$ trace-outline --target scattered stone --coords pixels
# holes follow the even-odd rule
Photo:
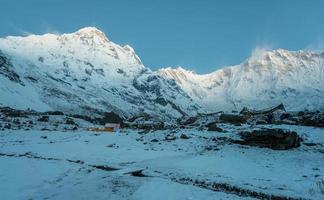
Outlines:
[[[41,136],[42,139],[47,139],[47,136]]]
[[[119,169],[105,165],[89,165],[92,167],[106,171],[110,171],[119,170]]]
[[[48,111],[43,114],[54,115],[64,115],[64,113],[60,111]]]
[[[73,160],[67,159],[68,163],[69,162],[80,164],[84,164],[84,161],[78,160]]]
[[[212,146],[209,146],[205,147],[206,152],[207,151],[209,151],[213,150],[213,147]]]
[[[106,147],[111,148],[115,146],[115,144],[109,144],[111,145],[106,145]]]
[[[38,60],[38,61],[43,63],[44,62],[44,58],[43,57],[39,57]]]
[[[189,139],[190,137],[185,134],[181,134],[180,137],[182,139]]]
[[[303,111],[299,111],[301,112],[297,112],[299,113],[296,115],[301,116],[305,115],[305,112]]]
[[[321,144],[310,142],[304,142],[303,144],[307,146],[316,146]]]
[[[152,139],[151,142],[158,142],[160,141],[156,139]]]
[[[11,124],[7,123],[9,124],[4,125],[4,129],[11,129]]]
[[[18,119],[14,119],[13,122],[13,124],[20,125],[20,120]]]
[[[170,141],[177,139],[176,138],[176,136],[172,134],[167,134],[165,138],[165,140]]]
[[[139,171],[135,171],[131,173],[132,176],[139,177],[145,177],[147,176],[143,174],[143,170],[137,170]]]
[[[291,114],[286,112],[284,114],[283,112],[280,116],[280,120],[282,120],[289,119],[291,116]]]
[[[190,117],[185,121],[180,124],[183,125],[188,125],[192,124],[196,122],[198,118],[196,117]]]
[[[65,124],[70,125],[76,125],[76,124],[72,118],[67,117],[65,120]]]
[[[265,120],[257,120],[256,123],[256,125],[268,124],[269,123]]]
[[[181,129],[185,129],[187,127],[184,125],[180,125],[179,128]]]
[[[240,136],[242,140],[237,140],[232,142],[235,143],[243,145],[255,146],[269,148],[276,150],[285,150],[299,147],[302,140],[302,138],[298,136],[297,132],[281,129],[269,129],[265,128],[265,129],[254,130],[250,132],[249,131],[241,132],[240,131]]]
[[[284,119],[281,121],[283,124],[294,125],[296,124],[296,122],[288,119]]]
[[[42,122],[49,122],[49,116],[44,116],[40,117],[37,121]]]
[[[143,170],[135,170],[137,171],[133,171],[125,174],[129,174],[136,177],[147,177],[144,173],[143,175]]]

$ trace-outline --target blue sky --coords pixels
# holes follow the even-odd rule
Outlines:
[[[12,0],[1,0],[0,25],[0,36],[13,35],[19,35],[31,33],[40,34],[48,32],[73,32],[82,27],[89,26],[95,26],[104,31],[110,40],[120,44],[129,44],[133,46],[145,65],[153,69],[168,66],[182,66],[200,73],[205,73],[213,71],[223,66],[237,64],[246,59],[256,47],[277,48],[283,48],[291,50],[296,50],[306,48],[321,48],[324,40],[324,1],[320,0],[216,0],[108,0]]]

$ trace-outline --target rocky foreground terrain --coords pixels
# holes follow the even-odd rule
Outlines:
[[[278,110],[268,109],[262,112],[247,110],[241,113],[227,114],[222,112],[186,118],[177,121],[173,124],[164,124],[146,116],[124,119],[113,113],[107,113],[101,119],[88,116],[66,114],[58,111],[46,112],[38,112],[31,110],[18,110],[7,107],[0,108],[0,190],[4,199],[67,199],[71,198],[84,199],[92,198],[101,199],[322,199],[324,195],[324,143],[323,112],[303,112],[291,113],[281,110],[280,105]],[[125,128],[120,132],[93,132],[86,130],[90,127],[101,127],[105,122],[121,122]]]

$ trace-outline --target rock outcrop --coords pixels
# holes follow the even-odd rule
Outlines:
[[[243,145],[256,146],[264,148],[269,148],[275,150],[285,150],[293,148],[296,148],[300,146],[302,139],[296,132],[282,129],[269,129],[263,128],[265,129],[259,129],[257,130],[240,132],[239,134],[241,139],[234,142],[235,143]]]

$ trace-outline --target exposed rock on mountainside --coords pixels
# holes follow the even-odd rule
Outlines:
[[[20,79],[19,75],[15,72],[13,67],[8,58],[5,57],[5,54],[4,56],[0,50],[0,74],[6,77],[11,81],[18,83],[24,86],[24,85]]]

